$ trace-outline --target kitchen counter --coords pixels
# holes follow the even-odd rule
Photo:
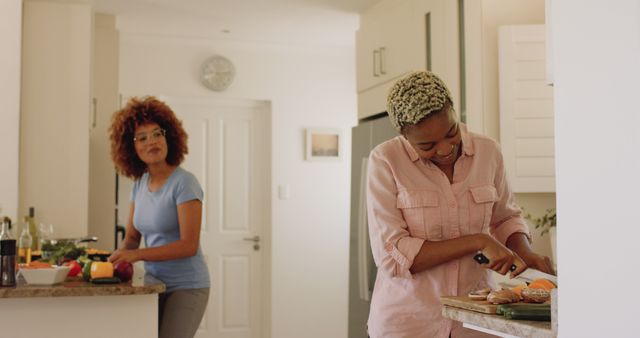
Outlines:
[[[142,273],[137,274],[134,264],[134,277],[132,282],[115,284],[94,284],[85,282],[78,278],[72,278],[58,285],[48,286],[25,285],[21,277],[17,288],[0,288],[0,327],[8,336],[23,337],[51,337],[84,338],[89,336],[93,338],[111,338],[115,336],[143,338],[158,338],[158,293],[165,292],[165,284]]]
[[[84,281],[79,277],[68,278],[65,282],[55,285],[27,285],[22,277],[18,279],[18,285],[14,288],[0,288],[0,298],[54,297],[94,296],[133,295],[141,295],[161,293],[165,291],[165,285],[149,275],[133,279],[131,282],[114,284],[94,284]]]
[[[465,327],[505,337],[549,338],[557,336],[552,330],[550,322],[546,322],[519,320],[509,320],[500,315],[480,313],[449,306],[443,306],[443,316],[463,323]]]

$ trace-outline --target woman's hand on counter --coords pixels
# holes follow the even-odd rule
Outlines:
[[[132,264],[140,260],[139,253],[139,249],[118,249],[110,255],[108,259],[110,263],[111,262],[115,265],[121,262],[127,262]]]

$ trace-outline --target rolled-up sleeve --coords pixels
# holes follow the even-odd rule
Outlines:
[[[379,271],[393,277],[413,278],[409,269],[423,244],[424,240],[419,238],[411,237],[401,211],[397,206],[397,185],[392,168],[384,154],[374,150],[371,154],[368,162],[367,185],[367,209],[369,233],[373,256]]]
[[[507,240],[512,234],[520,232],[525,234],[531,243],[531,237],[529,229],[521,214],[521,210],[516,203],[507,179],[503,158],[501,151],[498,149],[496,174],[494,183],[498,194],[496,202],[493,207],[490,229],[491,234],[499,241],[505,245]]]

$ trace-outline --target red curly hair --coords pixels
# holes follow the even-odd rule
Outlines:
[[[134,144],[134,134],[136,127],[154,122],[167,132],[165,136],[168,148],[166,162],[170,165],[177,166],[184,160],[184,156],[188,153],[187,140],[188,136],[182,126],[182,122],[178,120],[171,108],[163,102],[152,96],[147,96],[142,98],[133,97],[124,108],[114,113],[109,131],[111,143],[111,156],[118,173],[135,180],[140,178],[147,170],[147,166],[137,155]]]

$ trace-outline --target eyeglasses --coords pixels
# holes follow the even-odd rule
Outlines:
[[[151,141],[155,141],[166,135],[166,130],[158,128],[158,129],[153,130],[150,134],[150,135],[146,133],[142,133],[137,135],[133,138],[133,141],[143,145],[147,143],[151,140]]]

